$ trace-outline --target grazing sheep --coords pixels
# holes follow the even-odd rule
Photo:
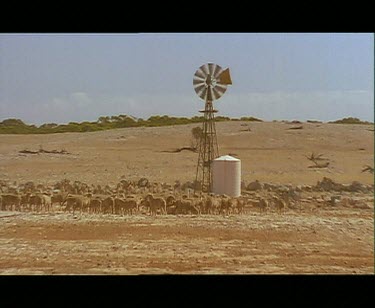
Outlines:
[[[89,213],[100,213],[101,209],[102,200],[94,197],[93,199],[90,199],[89,209]]]
[[[76,210],[80,209],[80,213],[81,213],[85,210],[89,211],[88,210],[88,207],[90,202],[90,198],[86,196],[79,195],[75,195],[77,196],[74,196],[76,201],[77,202],[73,203],[73,216],[75,211]]]
[[[221,197],[220,204],[219,213],[225,215],[229,215],[234,212],[235,206],[235,201],[228,196],[226,195],[222,195]]]
[[[44,194],[42,196],[42,204],[44,208],[45,211],[50,211],[52,209],[52,205],[51,196]]]
[[[180,200],[176,200],[176,208],[175,213],[178,214],[200,214],[200,212],[198,208],[194,205],[194,201],[191,199],[178,199]]]
[[[76,201],[76,200],[75,196],[70,195],[69,194],[65,200],[64,200],[63,204],[66,203],[66,205],[64,209],[64,212],[68,211],[70,214],[70,211],[74,209]]]
[[[78,195],[68,195],[68,196],[65,200],[66,204],[65,211],[68,210],[70,213],[70,210],[72,210],[74,216],[75,211],[78,210],[79,210],[81,214],[84,209],[88,209],[90,201],[90,198],[86,196]]]
[[[272,198],[274,199],[274,203],[276,208],[279,213],[280,215],[281,213],[281,212],[285,210],[286,206],[286,202],[282,199],[277,197]]]
[[[13,210],[13,206],[14,206],[14,210],[20,209],[21,199],[21,197],[17,195],[13,194],[3,194],[2,197],[2,210]]]
[[[60,207],[62,206],[65,200],[68,196],[68,193],[59,192],[54,194],[51,197],[51,206],[53,206],[53,204],[58,203]]]
[[[205,208],[205,212],[208,214],[215,214],[219,213],[221,204],[221,200],[213,195],[212,196],[211,194],[207,196],[206,201]]]
[[[78,203],[80,203],[81,211],[81,212],[85,212],[89,213],[90,211],[90,204],[91,194],[87,194],[83,196],[80,196]]]
[[[258,204],[260,211],[260,212],[264,212],[267,211],[268,207],[269,209],[269,204],[268,200],[267,200],[263,198],[261,198],[258,203]]]
[[[243,214],[245,209],[246,200],[244,199],[245,198],[239,197],[235,199],[236,203],[235,202],[235,207],[237,211],[238,214]]]
[[[117,214],[122,214],[123,209],[124,205],[124,200],[118,197],[114,196],[113,195],[114,201],[114,208],[113,206],[114,210],[114,214],[119,215]]]
[[[166,200],[166,204],[167,208],[174,205],[174,204],[176,200],[176,199],[173,195],[169,195],[165,200]]]
[[[125,213],[129,214],[133,214],[133,212],[137,212],[138,210],[138,205],[136,199],[134,198],[121,199],[116,197],[114,200],[115,212],[117,214],[125,214]]]
[[[181,185],[180,181],[176,180],[173,186],[173,188],[174,192],[182,190],[181,189]]]
[[[42,209],[43,202],[43,198],[40,194],[30,195],[29,201],[30,209],[38,212]]]
[[[106,197],[102,202],[101,208],[103,213],[106,214],[110,213],[111,215],[114,211],[114,198],[112,197]]]
[[[149,206],[151,215],[156,215],[158,210],[160,210],[161,214],[167,214],[166,203],[165,199],[160,197],[155,197],[151,194],[148,194],[145,198],[146,204]]]
[[[202,198],[198,199],[195,203],[195,207],[197,208],[198,212],[199,215],[204,212],[205,208],[205,200]]]

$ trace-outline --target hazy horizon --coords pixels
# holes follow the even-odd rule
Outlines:
[[[199,112],[204,103],[195,93],[192,83],[193,76],[198,67],[208,62],[213,62],[230,69],[233,83],[221,99],[215,102],[215,106],[219,111],[217,115],[235,118],[251,116],[267,121],[278,120],[319,120],[325,122],[353,116],[365,121],[374,122],[374,47],[373,34],[347,34],[341,33],[307,34],[206,33],[190,34],[183,33],[147,34],[0,34],[0,121],[10,118],[18,118],[28,124],[59,123],[94,121],[100,117],[124,114],[145,119],[153,115],[165,115],[181,117],[201,116]]]
[[[4,120],[11,119],[17,119],[23,121],[27,125],[35,125],[39,127],[44,124],[50,124],[67,125],[71,122],[79,123],[86,122],[97,122],[99,117],[106,116],[118,116],[121,114],[114,114],[112,115],[108,114],[106,115],[102,115],[95,119],[85,119],[78,121],[54,122],[50,122],[36,123],[28,122],[21,118],[16,118],[12,117],[8,118],[0,119],[0,123]],[[265,122],[280,121],[299,121],[303,122],[312,121],[319,121],[325,123],[332,122],[336,120],[339,120],[350,117],[339,118],[331,120],[325,121],[315,118],[304,119],[296,118],[284,119],[286,118],[274,119],[265,119],[257,117],[254,117]],[[252,115],[244,115],[236,117],[232,117],[224,114],[219,114],[217,112],[215,117],[228,117],[232,119],[239,119],[243,117],[253,117]],[[153,116],[162,116],[166,115],[170,117],[185,117],[185,116],[178,116],[171,114],[154,114]],[[134,117],[132,118],[146,120],[150,117],[136,117],[132,115],[128,114],[127,116]],[[195,114],[191,116],[186,116],[187,118],[191,118],[195,116],[201,117],[203,114]],[[373,121],[369,121],[359,118],[359,120],[374,123]],[[194,123],[189,123],[185,125],[193,124]],[[185,124],[174,124],[177,125],[183,125]]]

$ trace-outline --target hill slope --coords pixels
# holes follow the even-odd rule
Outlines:
[[[198,154],[188,151],[173,153],[162,152],[190,145],[191,129],[199,124],[156,127],[141,127],[125,128],[94,132],[38,135],[0,135],[0,179],[7,179],[21,181],[47,182],[52,183],[65,178],[100,184],[118,183],[122,176],[128,179],[137,179],[144,176],[153,181],[168,182],[194,180]],[[373,125],[357,125],[302,123],[302,129],[290,129],[297,125],[284,123],[231,121],[216,123],[220,155],[235,154],[242,160],[242,178],[247,182],[257,179],[264,182],[302,184],[314,184],[325,176],[341,183],[349,183],[355,180],[368,184],[373,184],[373,174],[360,172],[365,164],[373,166],[374,144]],[[313,153],[323,153],[330,163],[329,167],[322,169],[308,168],[312,163],[305,157]],[[34,154],[18,153],[23,150],[37,151],[40,147],[51,152],[64,150],[71,154],[46,153]]]

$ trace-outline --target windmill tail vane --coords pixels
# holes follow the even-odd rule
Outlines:
[[[219,76],[219,83],[226,85],[232,85],[232,82],[230,74],[229,68],[225,69]]]

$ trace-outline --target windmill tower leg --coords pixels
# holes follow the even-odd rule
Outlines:
[[[212,184],[212,173],[211,164],[212,160],[218,157],[218,149],[216,132],[215,123],[214,113],[216,112],[213,108],[212,101],[206,101],[205,107],[205,111],[199,111],[204,113],[203,130],[203,134],[200,141],[199,148],[198,162],[197,166],[196,175],[196,183],[199,182],[201,183],[202,192],[211,192]]]

